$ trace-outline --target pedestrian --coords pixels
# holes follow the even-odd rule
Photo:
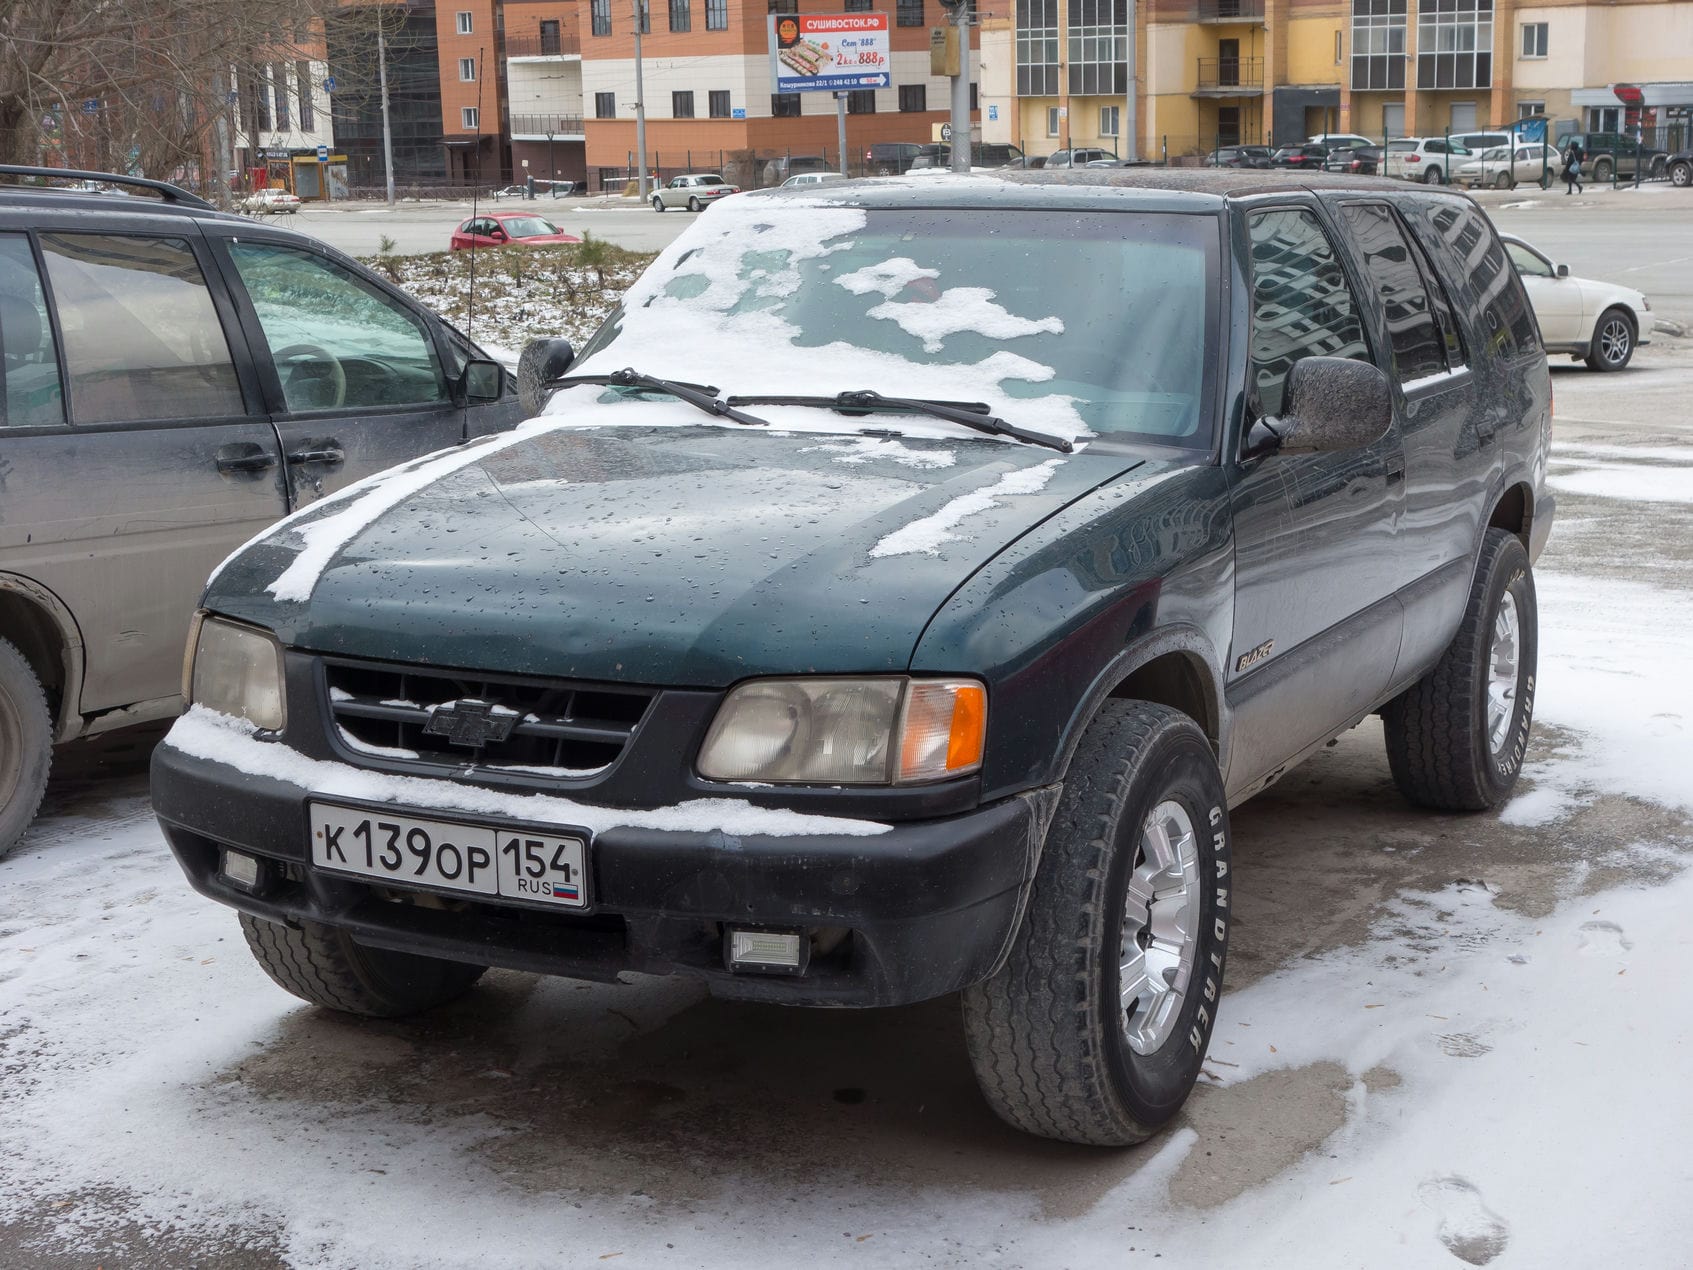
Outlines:
[[[1562,175],[1566,183],[1566,195],[1582,192],[1581,178],[1583,161],[1585,153],[1578,140],[1571,138],[1563,155],[1564,165]]]

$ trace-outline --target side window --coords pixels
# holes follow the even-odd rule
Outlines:
[[[63,424],[64,403],[56,350],[43,289],[27,237],[22,234],[0,234],[0,356],[4,377],[4,413],[0,415],[0,426],[25,427]]]
[[[1520,274],[1528,276],[1540,276],[1549,278],[1555,276],[1552,266],[1536,253],[1515,242],[1506,242],[1505,248],[1513,265]]]
[[[1310,211],[1286,208],[1253,216],[1249,226],[1252,255],[1253,314],[1250,348],[1253,380],[1262,412],[1273,417],[1282,411],[1286,375],[1295,361],[1307,356],[1330,356],[1369,360],[1369,352],[1346,276],[1323,229]]]
[[[1409,240],[1434,310],[1444,351],[1447,368],[1454,370],[1464,367],[1467,363],[1463,337],[1445,282],[1422,246],[1413,239]]]
[[[64,346],[72,420],[81,424],[228,417],[246,412],[228,346],[204,276],[189,244],[182,239],[73,234],[42,234],[39,240],[54,293]]]
[[[1395,371],[1402,384],[1446,370],[1443,344],[1419,270],[1404,236],[1390,210],[1381,204],[1351,204],[1342,208],[1342,216],[1362,254],[1369,277],[1377,291],[1385,311]]]
[[[1469,279],[1480,301],[1482,318],[1494,354],[1508,357],[1540,350],[1539,334],[1526,295],[1501,242],[1476,208],[1468,206],[1443,205],[1429,218],[1447,254],[1454,259],[1456,273]]]
[[[397,302],[323,258],[301,250],[264,243],[233,243],[228,249],[250,297],[274,361],[289,411],[448,402],[449,389],[425,322]]]

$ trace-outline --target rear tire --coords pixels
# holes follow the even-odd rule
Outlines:
[[[1594,181],[1598,183],[1606,183],[1612,180],[1614,169],[1613,163],[1607,159],[1601,159],[1594,162],[1592,176]]]
[[[1669,178],[1672,185],[1683,188],[1693,186],[1693,163],[1687,162],[1678,162],[1671,166],[1669,173]]]
[[[47,785],[52,759],[52,718],[44,689],[30,664],[12,643],[0,638],[0,857],[14,846],[34,819]]]
[[[689,212],[698,213],[703,209],[700,200],[696,197],[690,197],[687,204]]]
[[[1619,307],[1612,307],[1603,312],[1595,326],[1589,349],[1585,359],[1588,367],[1593,370],[1603,372],[1619,371],[1628,366],[1638,340],[1633,320],[1627,312]]]
[[[400,1017],[442,1005],[463,995],[485,972],[486,967],[360,945],[341,929],[313,922],[285,925],[242,913],[240,920],[250,951],[267,974],[283,989],[313,1004],[341,1012],[372,1018]]]
[[[1422,181],[1427,184],[1444,184],[1444,174],[1438,166],[1432,166],[1424,170]]]
[[[1228,936],[1230,848],[1226,798],[1209,741],[1190,718],[1160,705],[1112,701],[1095,717],[1072,761],[1013,947],[1001,971],[962,994],[967,1046],[982,1093],[1002,1120],[1031,1134],[1084,1144],[1119,1146],[1141,1142],[1177,1115],[1199,1074],[1215,1021]]]
[[[1447,811],[1481,811],[1495,806],[1509,794],[1520,771],[1531,728],[1537,652],[1537,607],[1530,562],[1521,540],[1501,528],[1487,529],[1466,610],[1457,633],[1437,665],[1381,711],[1389,761],[1394,781],[1407,799],[1418,806]]]

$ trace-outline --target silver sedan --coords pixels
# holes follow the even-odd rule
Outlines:
[[[708,204],[740,192],[739,187],[729,184],[718,174],[685,174],[673,178],[668,184],[654,191],[651,201],[654,210],[661,213],[676,207],[686,207],[689,211],[699,212]]]

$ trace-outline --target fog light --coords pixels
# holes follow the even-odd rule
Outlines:
[[[728,967],[734,971],[798,974],[804,970],[808,948],[808,939],[800,933],[734,929],[728,931]]]
[[[261,865],[259,860],[247,854],[231,850],[225,850],[222,857],[221,874],[228,882],[245,890],[252,891],[257,889],[261,874]]]

